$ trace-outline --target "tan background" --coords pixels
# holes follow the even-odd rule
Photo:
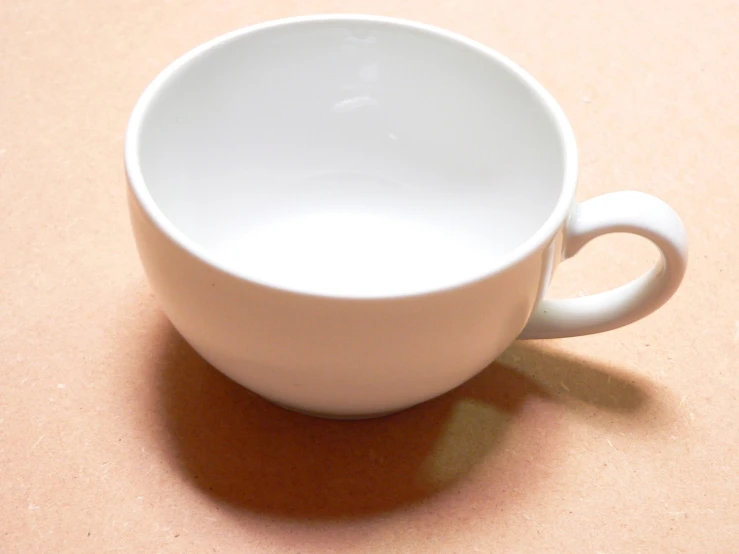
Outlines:
[[[734,0],[592,0],[197,1],[0,0],[0,551],[4,553],[360,553],[730,553],[739,550],[739,289],[737,285],[739,184],[739,4]],[[199,359],[172,331],[147,287],[130,235],[124,198],[122,139],[128,114],[143,87],[173,58],[209,38],[243,25],[281,16],[330,11],[387,13],[438,24],[485,42],[523,64],[553,92],[571,118],[582,150],[581,198],[627,187],[658,194],[682,213],[691,235],[691,265],[682,290],[662,311],[628,328],[589,338],[517,345],[470,383],[447,396],[391,418],[357,423],[324,422],[281,411],[228,381]],[[655,259],[652,249],[637,239],[614,237],[598,240],[558,272],[556,294],[573,295],[615,285],[645,269]]]

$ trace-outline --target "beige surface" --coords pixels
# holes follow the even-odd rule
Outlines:
[[[546,0],[242,1],[98,2],[94,0],[3,0],[0,6],[0,514],[0,553],[209,552],[302,553],[334,552],[461,553],[727,553],[739,550],[739,290],[737,286],[739,185],[739,5],[735,0]],[[451,395],[390,418],[357,423],[319,421],[281,411],[231,383],[201,361],[172,331],[148,290],[129,234],[121,158],[123,132],[128,114],[142,88],[175,56],[222,32],[272,17],[327,11],[371,12],[421,19],[476,37],[520,62],[550,88],[572,119],[582,150],[581,198],[630,186],[661,196],[683,215],[691,235],[691,267],[681,292],[659,313],[625,329],[587,338],[515,346],[501,361]],[[555,292],[568,296],[613,285],[642,271],[654,259],[651,248],[636,239],[615,237],[598,240],[559,272]]]

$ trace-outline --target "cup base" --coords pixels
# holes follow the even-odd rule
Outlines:
[[[238,385],[258,396],[268,402],[285,410],[314,418],[330,420],[362,420],[379,418],[407,410],[416,404],[406,405],[397,408],[378,412],[360,413],[323,412],[307,409],[282,402],[267,395],[249,386],[249,383],[239,377],[245,373],[254,374],[269,369],[258,365],[241,360],[235,364],[228,360],[220,359],[215,356],[211,356],[205,349],[201,348],[194,341],[190,341],[182,334],[185,340],[198,354],[202,358],[216,370]]]
[[[320,419],[340,421],[358,421],[379,418],[392,415],[406,410],[407,408],[403,408],[395,410],[365,414],[348,414],[317,412],[288,405],[263,397],[267,401],[285,410],[302,415]]]

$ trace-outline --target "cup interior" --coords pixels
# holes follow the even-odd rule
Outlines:
[[[139,196],[147,195],[158,216],[199,254],[228,271],[268,285],[306,293],[359,297],[406,295],[449,287],[494,272],[545,225],[562,199],[568,148],[551,98],[523,72],[484,47],[430,28],[361,18],[330,18],[262,26],[229,35],[177,60],[146,92],[134,117],[131,156],[140,174]]]

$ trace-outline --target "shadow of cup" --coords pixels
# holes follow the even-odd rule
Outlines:
[[[519,496],[543,478],[546,458],[555,455],[562,442],[562,417],[572,400],[630,421],[649,408],[650,394],[645,384],[613,371],[525,344],[514,345],[505,355],[462,386],[440,397],[392,416],[360,421],[332,421],[300,415],[275,406],[226,378],[200,358],[169,325],[156,372],[158,412],[163,419],[162,433],[157,437],[176,468],[202,493],[237,510],[304,519],[331,519],[364,517],[412,505],[441,492],[483,467],[487,486],[501,503]]]
[[[663,426],[668,419],[667,403],[655,386],[644,376],[593,360],[589,360],[558,350],[549,343],[525,343],[516,343],[500,356],[497,362],[518,371],[523,377],[529,379],[546,394],[566,406],[571,411],[587,416],[589,422],[607,427],[627,429],[631,431],[648,430]]]

